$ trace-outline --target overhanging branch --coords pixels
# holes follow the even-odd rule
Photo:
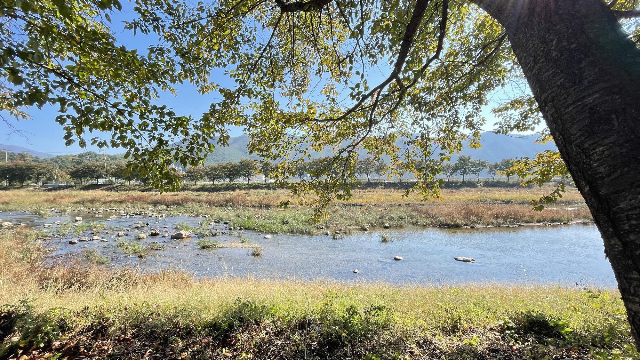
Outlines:
[[[305,12],[316,11],[321,9],[328,4],[334,0],[316,0],[304,1],[286,2],[282,0],[275,0],[277,5],[283,13],[288,12]]]
[[[323,119],[313,119],[313,121],[320,122],[332,122],[344,120],[349,116],[360,109],[364,102],[374,96],[381,92],[393,81],[398,79],[414,41],[415,35],[419,29],[421,23],[430,0],[417,0],[413,10],[412,17],[407,25],[403,39],[400,46],[400,50],[396,59],[392,73],[382,82],[366,94],[360,98],[360,100],[343,114],[337,118]],[[448,4],[448,0],[444,1]]]

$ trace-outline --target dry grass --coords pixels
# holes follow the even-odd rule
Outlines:
[[[20,210],[46,214],[51,207],[63,211],[82,211],[93,208],[113,208],[128,211],[145,211],[170,214],[206,215],[213,219],[232,222],[234,226],[271,233],[316,233],[323,229],[339,229],[343,230],[381,227],[386,224],[392,227],[417,226],[448,227],[473,226],[503,226],[527,223],[563,223],[590,220],[591,215],[575,189],[569,189],[562,202],[541,211],[534,211],[528,201],[538,198],[550,189],[517,189],[478,188],[474,189],[443,190],[442,199],[425,202],[416,194],[404,198],[402,190],[369,189],[355,191],[352,200],[333,203],[326,210],[326,216],[320,224],[312,222],[313,208],[295,205],[285,209],[277,207],[281,202],[290,198],[290,194],[284,190],[240,190],[210,193],[204,192],[189,192],[165,193],[133,191],[122,192],[95,190],[88,191],[70,190],[53,191],[19,190],[2,191],[0,210]]]
[[[110,206],[137,205],[141,204],[167,206],[177,206],[191,204],[199,204],[216,207],[234,206],[255,207],[276,207],[283,201],[292,199],[288,190],[241,190],[214,192],[215,193],[184,191],[171,193],[132,191],[121,192],[98,190],[75,190],[71,189],[52,191],[32,189],[3,190],[0,205],[8,209],[25,209],[46,206],[91,206]],[[432,203],[506,203],[527,204],[552,190],[549,186],[541,188],[466,188],[455,190],[445,189],[441,190],[441,199],[433,199]],[[352,204],[421,204],[425,201],[417,194],[404,197],[404,191],[378,188],[377,189],[355,190],[353,198],[341,203]],[[569,188],[562,198],[562,204],[584,203],[576,189]]]
[[[531,200],[537,200],[542,196],[551,192],[553,189],[550,185],[540,188],[482,188],[442,189],[440,193],[441,199],[433,199],[428,202],[441,203],[506,203],[529,204]],[[359,190],[354,191],[354,197],[345,203],[376,204],[415,204],[424,203],[424,200],[417,194],[412,194],[408,196],[404,196],[404,191],[379,188],[375,189]],[[584,202],[579,192],[574,188],[567,188],[560,203],[566,204],[581,203]]]

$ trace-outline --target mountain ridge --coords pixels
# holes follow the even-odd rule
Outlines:
[[[475,159],[491,162],[498,162],[504,159],[508,159],[526,157],[534,157],[537,152],[541,152],[547,150],[556,150],[554,143],[540,144],[536,143],[537,134],[523,135],[508,135],[496,134],[492,132],[485,132],[481,134],[481,148],[476,149],[465,146],[461,152],[452,156],[452,161],[454,161],[461,155],[468,155]],[[242,159],[261,159],[256,155],[250,155],[247,150],[247,146],[249,143],[249,137],[243,134],[239,136],[230,138],[227,147],[218,147],[212,153],[208,155],[204,165],[209,165],[218,163],[237,162]],[[25,153],[42,158],[51,158],[55,156],[48,153],[32,150],[24,147],[12,145],[0,144],[0,150],[4,150],[15,153]],[[318,153],[311,156],[315,158],[329,155],[330,154]]]
[[[484,160],[492,163],[507,159],[527,157],[534,157],[537,152],[541,152],[547,150],[558,150],[553,143],[539,144],[535,142],[538,137],[536,134],[520,135],[516,134],[508,135],[497,134],[492,132],[485,132],[481,134],[481,141],[482,147],[478,149],[470,148],[467,144],[460,153],[452,156],[452,161],[454,161],[461,155],[466,155],[478,160]],[[228,162],[236,162],[242,159],[248,158],[257,160],[260,158],[255,155],[249,155],[246,149],[250,138],[246,135],[242,135],[237,137],[232,137],[229,141],[229,146],[216,148],[205,160],[205,165]],[[312,155],[312,158],[326,156],[329,154],[320,153]]]
[[[26,153],[30,155],[39,157],[40,158],[50,158],[54,157],[54,155],[47,153],[38,151],[23,147],[14,145],[2,144],[0,144],[0,151],[6,151],[14,153]]]

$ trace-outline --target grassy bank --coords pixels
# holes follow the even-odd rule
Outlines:
[[[135,190],[119,191],[113,187],[108,190],[79,190],[71,189],[51,191],[31,189],[18,189],[1,191],[0,211],[21,210],[46,214],[53,208],[65,212],[80,212],[98,208],[113,209],[117,211],[197,215],[205,215],[218,220],[231,222],[234,226],[271,233],[316,233],[327,229],[343,231],[380,228],[386,225],[397,228],[409,226],[448,227],[509,226],[531,223],[562,223],[590,220],[590,214],[579,194],[573,188],[567,192],[560,203],[535,212],[529,202],[538,198],[550,189],[512,188],[480,188],[446,189],[442,190],[442,198],[426,202],[416,195],[405,197],[402,190],[375,188],[355,191],[353,198],[348,201],[336,202],[327,209],[325,218],[319,223],[310,222],[313,208],[294,205],[285,209],[278,206],[283,201],[291,200],[293,204],[299,202],[285,190],[252,189],[208,192],[202,191],[185,191],[161,194],[156,192]]]
[[[399,287],[383,284],[353,285],[243,279],[196,280],[183,273],[140,274],[134,270],[99,267],[81,262],[64,267],[46,266],[42,261],[46,252],[37,232],[26,230],[0,231],[0,305],[0,354],[0,358],[44,358],[53,356],[99,358],[205,358],[312,359],[341,358],[370,359],[420,358],[424,359],[497,358],[511,359],[534,358],[636,358],[640,356],[633,347],[624,308],[616,290],[529,286],[477,285],[446,287]]]

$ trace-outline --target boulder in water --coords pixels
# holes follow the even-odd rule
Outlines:
[[[183,239],[189,237],[190,233],[186,231],[179,231],[171,235],[171,239]]]

